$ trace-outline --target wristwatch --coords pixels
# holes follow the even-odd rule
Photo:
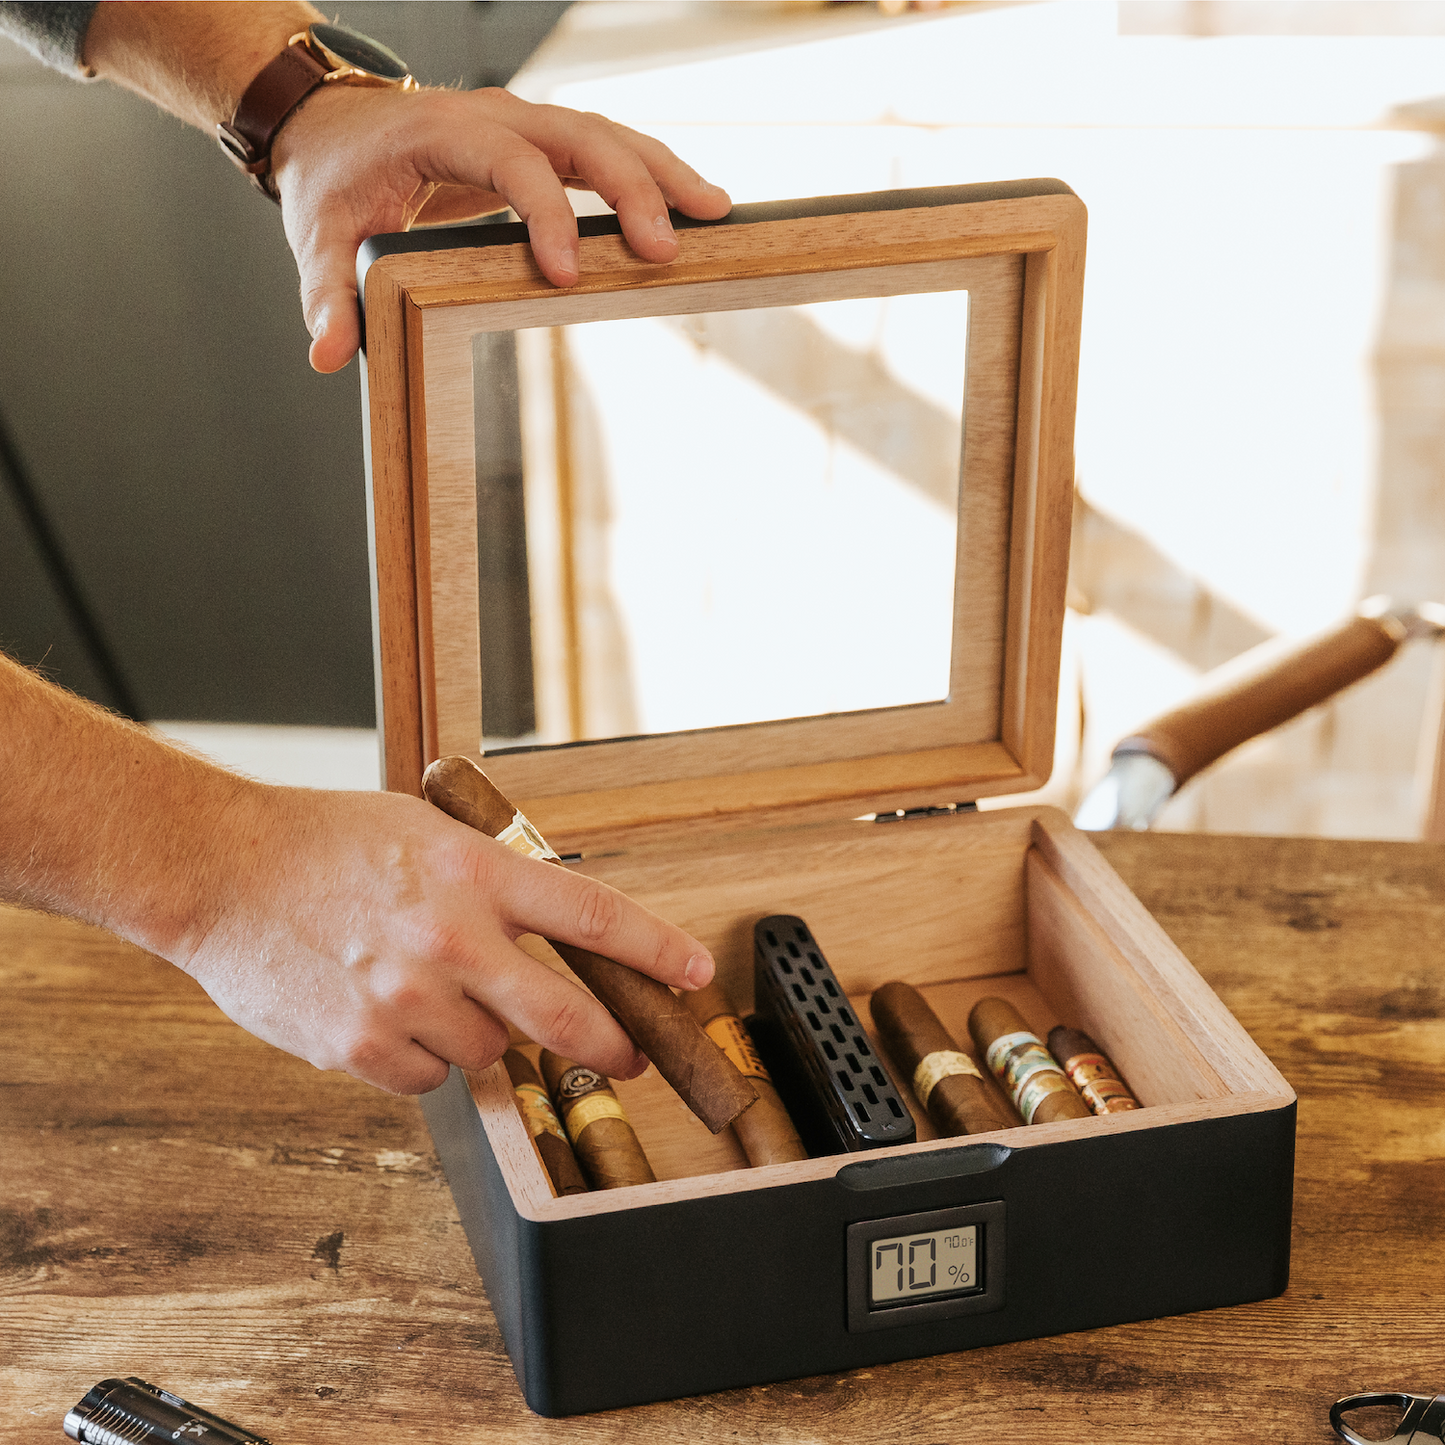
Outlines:
[[[290,38],[286,47],[257,74],[240,99],[230,122],[217,123],[217,135],[220,145],[240,169],[250,175],[254,184],[275,201],[280,199],[271,170],[271,149],[277,133],[306,97],[323,84],[337,83],[411,91],[419,87],[403,60],[381,43],[337,24],[316,24]]]

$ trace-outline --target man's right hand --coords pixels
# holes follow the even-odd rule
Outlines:
[[[236,776],[41,679],[0,655],[0,898],[97,923],[188,970],[230,1017],[252,1032],[324,1069],[342,1069],[392,1092],[422,1092],[441,1084],[451,1063],[476,1070],[501,1057],[511,1022],[537,1042],[615,1077],[633,1077],[646,1063],[616,1022],[588,992],[519,949],[516,938],[532,932],[599,952],[681,989],[700,987],[712,978],[713,960],[697,941],[601,883],[520,855],[416,798],[389,793],[344,793],[271,786]]]
[[[451,1063],[477,1070],[497,1060],[508,1046],[507,1020],[538,1043],[614,1077],[634,1077],[647,1063],[607,1011],[580,986],[529,956],[514,942],[522,933],[537,933],[602,953],[677,988],[699,988],[713,977],[712,959],[698,942],[606,885],[523,856],[413,798],[390,794],[333,793],[252,785],[251,795],[231,810],[225,826],[224,878],[208,901],[203,931],[171,953],[230,1017],[252,1033],[325,1069],[342,1069],[392,1092],[421,1093],[441,1084]]]

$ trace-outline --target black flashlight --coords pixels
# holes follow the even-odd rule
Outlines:
[[[137,1377],[105,1379],[94,1385],[64,1419],[64,1431],[71,1439],[91,1445],[142,1445],[146,1442],[177,1442],[198,1441],[205,1445],[271,1445],[263,1436],[252,1433]]]

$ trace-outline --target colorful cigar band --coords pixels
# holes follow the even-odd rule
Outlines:
[[[1037,1036],[1029,1031],[1005,1033],[992,1042],[987,1052],[987,1064],[1002,1085],[1025,1122],[1031,1124],[1040,1104],[1051,1094],[1062,1091],[1073,1092],[1072,1085]]]
[[[733,1015],[720,1014],[704,1025],[704,1032],[744,1076],[769,1081],[770,1076],[757,1053],[752,1041],[740,1019]]]
[[[1063,1067],[1068,1077],[1096,1114],[1131,1111],[1142,1107],[1119,1078],[1114,1065],[1100,1053],[1081,1053],[1064,1060]]]
[[[952,1050],[939,1050],[928,1054],[919,1061],[912,1078],[912,1087],[921,1107],[927,1108],[930,1095],[939,1082],[948,1077],[962,1075],[972,1076],[981,1080],[983,1076],[972,1059],[967,1054]]]
[[[569,1136],[575,1143],[589,1124],[603,1118],[616,1118],[626,1122],[626,1115],[605,1078],[587,1067],[579,1065],[566,1071],[558,1082],[557,1092]]]
[[[560,861],[559,855],[554,852],[522,812],[516,811],[509,825],[494,836],[500,842],[525,856],[544,861]]]
[[[539,1084],[524,1083],[515,1086],[514,1091],[530,1135],[535,1138],[544,1133],[552,1134],[565,1142],[566,1136],[544,1087]]]

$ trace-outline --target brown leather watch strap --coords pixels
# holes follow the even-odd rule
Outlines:
[[[321,84],[330,67],[312,52],[302,37],[294,41],[262,69],[244,92],[230,122],[217,124],[218,141],[236,164],[255,179],[258,185],[275,199],[275,192],[269,184],[272,141],[286,119],[309,94]]]

